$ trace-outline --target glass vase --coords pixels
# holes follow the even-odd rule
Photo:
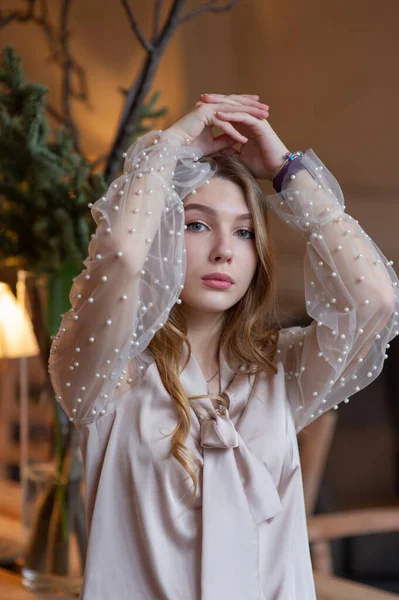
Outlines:
[[[40,355],[37,365],[43,370],[39,378],[28,363],[31,359],[21,358],[20,381],[20,439],[21,453],[20,472],[22,491],[23,558],[21,572],[23,585],[31,591],[59,596],[79,595],[86,557],[87,539],[84,504],[84,472],[77,431],[55,399],[47,369],[51,335],[56,333],[60,320],[60,314],[69,305],[69,291],[72,281],[71,273],[69,269],[52,276],[36,276],[25,271],[18,271],[17,297],[30,314],[40,349]],[[36,385],[32,386],[32,379],[36,379]],[[41,430],[39,443],[37,437]]]

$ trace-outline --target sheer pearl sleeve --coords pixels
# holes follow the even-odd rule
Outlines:
[[[293,160],[284,178],[281,192],[267,197],[267,203],[286,223],[307,238],[304,262],[305,296],[307,311],[313,322],[307,327],[291,327],[280,331],[276,360],[282,362],[285,368],[287,397],[291,406],[297,432],[329,409],[337,409],[340,402],[348,402],[350,397],[373,381],[381,372],[389,343],[398,333],[399,281],[391,264],[355,219],[346,213],[342,191],[336,180],[312,150],[307,150],[302,158]]]
[[[97,226],[88,248],[89,255],[83,263],[85,268],[74,280],[70,293],[71,310],[63,315],[59,330],[53,340],[49,362],[49,371],[57,399],[70,419],[78,424],[90,422],[107,412],[107,408],[121,393],[121,382],[132,383],[128,376],[128,363],[145,350],[156,331],[163,326],[183,287],[185,270],[184,227],[183,199],[191,190],[205,182],[213,173],[210,163],[198,163],[202,151],[183,144],[169,132],[149,132],[132,145],[127,152],[124,164],[124,173],[111,184],[106,194],[92,205],[91,213]]]

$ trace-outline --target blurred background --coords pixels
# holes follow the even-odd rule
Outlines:
[[[64,122],[75,132],[74,148],[90,167],[87,179],[91,187],[79,195],[79,217],[86,222],[90,212],[83,199],[95,201],[97,192],[121,166],[118,157],[138,132],[167,126],[192,107],[202,92],[260,94],[260,100],[270,105],[270,123],[292,152],[312,148],[341,184],[346,200],[346,212],[356,218],[397,270],[399,263],[399,186],[397,160],[399,78],[397,74],[399,3],[391,1],[351,0],[300,0],[177,1],[135,0],[125,1],[97,0],[34,2],[0,0],[0,50],[11,45],[22,60],[27,81],[48,85],[46,116],[52,134]],[[310,540],[315,571],[393,593],[380,598],[399,595],[399,343],[393,340],[381,377],[340,407],[328,423],[313,423],[299,441],[306,456],[304,478],[308,517],[320,515],[353,516],[352,527],[332,520],[338,534]],[[19,497],[21,449],[21,378],[19,358],[4,355],[0,386],[0,463],[2,479],[12,483],[1,492],[0,532],[6,539]],[[304,240],[271,214],[273,237],[277,249],[280,317],[288,324],[308,325],[304,299],[303,274]],[[47,441],[54,446],[54,424],[48,398],[42,399],[46,376],[43,366],[46,343],[41,341],[41,354],[26,359],[28,404],[33,402],[35,417],[26,417],[29,436],[40,461]],[[59,311],[49,318],[49,308],[56,306],[51,285],[64,263],[48,265],[29,256],[29,251],[2,243],[0,277],[15,294],[22,270],[37,280],[42,273],[47,278],[43,294],[48,332],[53,334]],[[368,598],[364,587],[348,587],[345,595],[323,596],[319,598]],[[22,300],[38,334],[33,293]],[[2,563],[9,570],[18,571],[15,546]],[[0,187],[0,207],[19,200]],[[64,298],[74,270],[63,271]],[[136,91],[136,121],[124,118],[131,111]],[[138,100],[139,77],[148,78]],[[170,25],[169,34],[160,41],[165,23]],[[96,171],[103,175],[102,183],[91,176]],[[266,193],[273,192],[268,183],[261,183]],[[7,155],[4,135],[0,153]],[[58,253],[63,260],[68,258],[65,248]],[[8,134],[3,120],[0,130]],[[176,14],[182,22],[175,27]],[[85,246],[83,237],[76,246]]]

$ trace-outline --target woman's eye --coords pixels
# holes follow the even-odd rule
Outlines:
[[[243,239],[253,239],[255,238],[255,234],[253,230],[241,228],[241,229],[237,230],[237,232],[245,232],[243,233],[247,235],[238,235]],[[190,231],[196,232],[201,232],[201,230],[197,228],[192,228],[192,226],[199,225],[205,227],[207,226],[201,222],[197,221],[193,221],[195,222],[188,223],[187,226],[187,230]],[[250,234],[249,236],[246,234]]]
[[[201,225],[205,227],[205,225],[204,224],[200,222],[195,222],[195,221],[188,224],[187,225],[187,230],[198,232],[200,230],[196,229],[190,229],[191,226],[196,225]]]
[[[251,234],[250,235],[249,237],[244,237],[244,239],[253,239],[255,238],[255,234],[253,230],[245,229],[241,229],[238,231],[241,231],[247,234]],[[241,237],[243,236],[238,236]]]

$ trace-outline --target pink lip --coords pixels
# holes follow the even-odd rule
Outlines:
[[[231,287],[232,283],[231,282],[218,279],[207,279],[203,278],[203,283],[208,287],[210,287],[216,289],[226,289]]]
[[[229,275],[219,272],[211,272],[213,273],[209,273],[202,277],[203,280],[216,280],[227,281],[231,283],[233,285],[234,281]]]

